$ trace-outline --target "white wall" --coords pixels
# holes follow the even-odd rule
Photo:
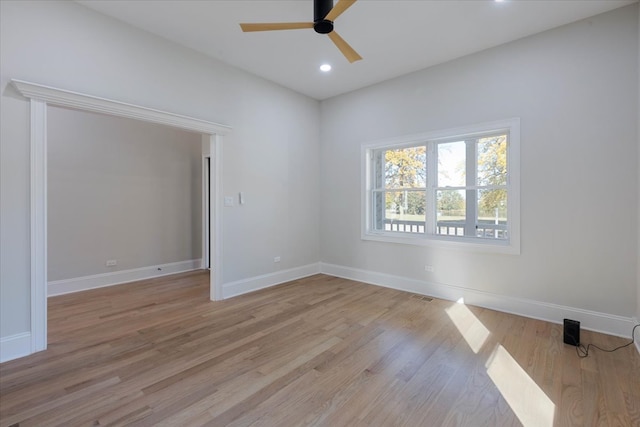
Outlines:
[[[635,5],[323,102],[322,107],[315,101],[87,9],[72,2],[1,1],[0,14],[0,340],[29,332],[29,104],[7,84],[12,77],[227,124],[235,129],[224,141],[223,194],[235,196],[243,190],[248,204],[223,209],[224,283],[228,283],[322,261],[329,263],[563,305],[623,316],[640,315],[639,151],[638,122],[638,31]],[[488,255],[360,241],[360,143],[376,139],[470,124],[515,116],[522,118],[522,252],[521,256]],[[437,267],[431,276],[422,269],[427,263]],[[282,263],[273,264],[273,256],[282,256]]]
[[[48,108],[48,280],[53,281],[190,260],[201,259],[202,197],[202,164],[201,135],[163,126],[127,119],[53,107]],[[117,260],[117,266],[107,267],[106,260]]]
[[[51,1],[33,2],[1,1],[0,6],[0,86],[1,90],[0,195],[0,339],[29,332],[29,103],[8,86],[10,79],[19,79],[144,106],[229,125],[235,129],[223,141],[223,193],[230,196],[245,191],[247,204],[223,209],[223,283],[231,282],[317,262],[319,258],[318,230],[319,146],[319,106],[318,102],[97,13],[75,3]],[[279,264],[272,263],[276,254],[283,259]]]
[[[638,45],[637,4],[614,11],[322,102],[321,115],[321,258],[326,263],[423,281],[430,282],[631,318],[636,312],[638,248]],[[514,117],[521,117],[521,256],[484,254],[360,240],[360,144],[378,139],[480,123]],[[424,272],[425,263],[435,266],[435,273]]]

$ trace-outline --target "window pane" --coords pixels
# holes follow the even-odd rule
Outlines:
[[[466,220],[466,191],[462,190],[439,190],[437,193],[437,221],[436,234],[445,235],[449,235],[464,236]]]
[[[406,191],[384,191],[374,192],[374,205],[376,212],[374,220],[375,229],[379,231],[395,231],[411,233],[425,233],[425,221],[426,199],[424,191]]]
[[[385,212],[386,210],[384,192],[378,191],[374,191],[372,194],[372,205],[373,211],[371,216],[372,220],[371,228],[377,231],[384,231]]]
[[[391,189],[414,188],[422,188],[426,187],[426,146],[419,146],[407,148],[390,150],[385,150],[385,188]]]
[[[361,181],[363,194],[362,215],[362,239],[368,240],[419,245],[467,246],[473,250],[506,253],[520,253],[520,190],[518,185],[520,176],[520,123],[518,118],[464,127],[456,130],[430,132],[408,138],[391,138],[385,142],[380,140],[360,146],[365,175]]]
[[[385,150],[375,150],[373,153],[373,157],[372,161],[374,180],[374,189],[380,189],[384,188],[385,184]]]
[[[477,237],[500,239],[508,239],[507,230],[508,221],[507,218],[507,192],[504,188],[497,190],[478,190],[478,210],[477,233]]]
[[[438,166],[438,178],[437,187],[444,187],[448,186],[455,187],[462,187],[466,185],[466,145],[464,141],[456,141],[458,142],[443,143],[437,144]]]
[[[507,135],[500,135],[480,139],[479,138],[477,146],[478,151],[477,182],[478,186],[501,185],[507,185]]]

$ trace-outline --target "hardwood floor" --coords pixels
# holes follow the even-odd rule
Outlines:
[[[640,426],[640,357],[633,346],[608,354],[593,349],[588,358],[579,359],[574,348],[562,344],[562,326],[437,299],[430,301],[411,294],[323,275],[319,275],[220,302],[209,302],[208,273],[195,272],[50,298],[49,303],[49,350],[0,365],[0,426],[92,426],[115,425],[158,426],[287,426],[310,425],[335,426],[575,426]],[[582,341],[613,348],[626,340],[582,330]]]

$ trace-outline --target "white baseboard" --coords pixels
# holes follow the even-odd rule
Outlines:
[[[326,274],[358,281],[381,286],[430,296],[451,301],[457,301],[463,297],[465,304],[473,305],[531,318],[548,321],[552,323],[562,323],[564,318],[570,318],[581,322],[581,327],[585,329],[617,336],[628,338],[635,323],[631,317],[625,317],[565,306],[528,299],[512,297],[493,293],[392,275],[325,263],[320,263],[320,272]]]
[[[31,344],[32,346],[31,333],[29,332],[25,332],[1,338],[0,339],[0,363],[26,356],[32,353]]]
[[[225,299],[272,286],[294,280],[320,273],[320,267],[319,263],[314,263],[303,266],[258,276],[223,284],[223,298]]]
[[[143,280],[178,273],[201,269],[202,265],[202,259],[196,259],[133,269],[117,271],[106,273],[69,279],[48,282],[48,296],[53,296],[109,286],[126,283],[139,280]]]

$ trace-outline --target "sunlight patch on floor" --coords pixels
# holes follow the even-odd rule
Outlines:
[[[477,318],[464,303],[462,298],[455,303],[445,310],[445,311],[474,353],[478,353],[486,341],[490,334],[490,332]]]
[[[487,373],[522,424],[526,427],[553,427],[555,413],[555,405],[514,359],[505,348],[498,344],[486,364]]]

